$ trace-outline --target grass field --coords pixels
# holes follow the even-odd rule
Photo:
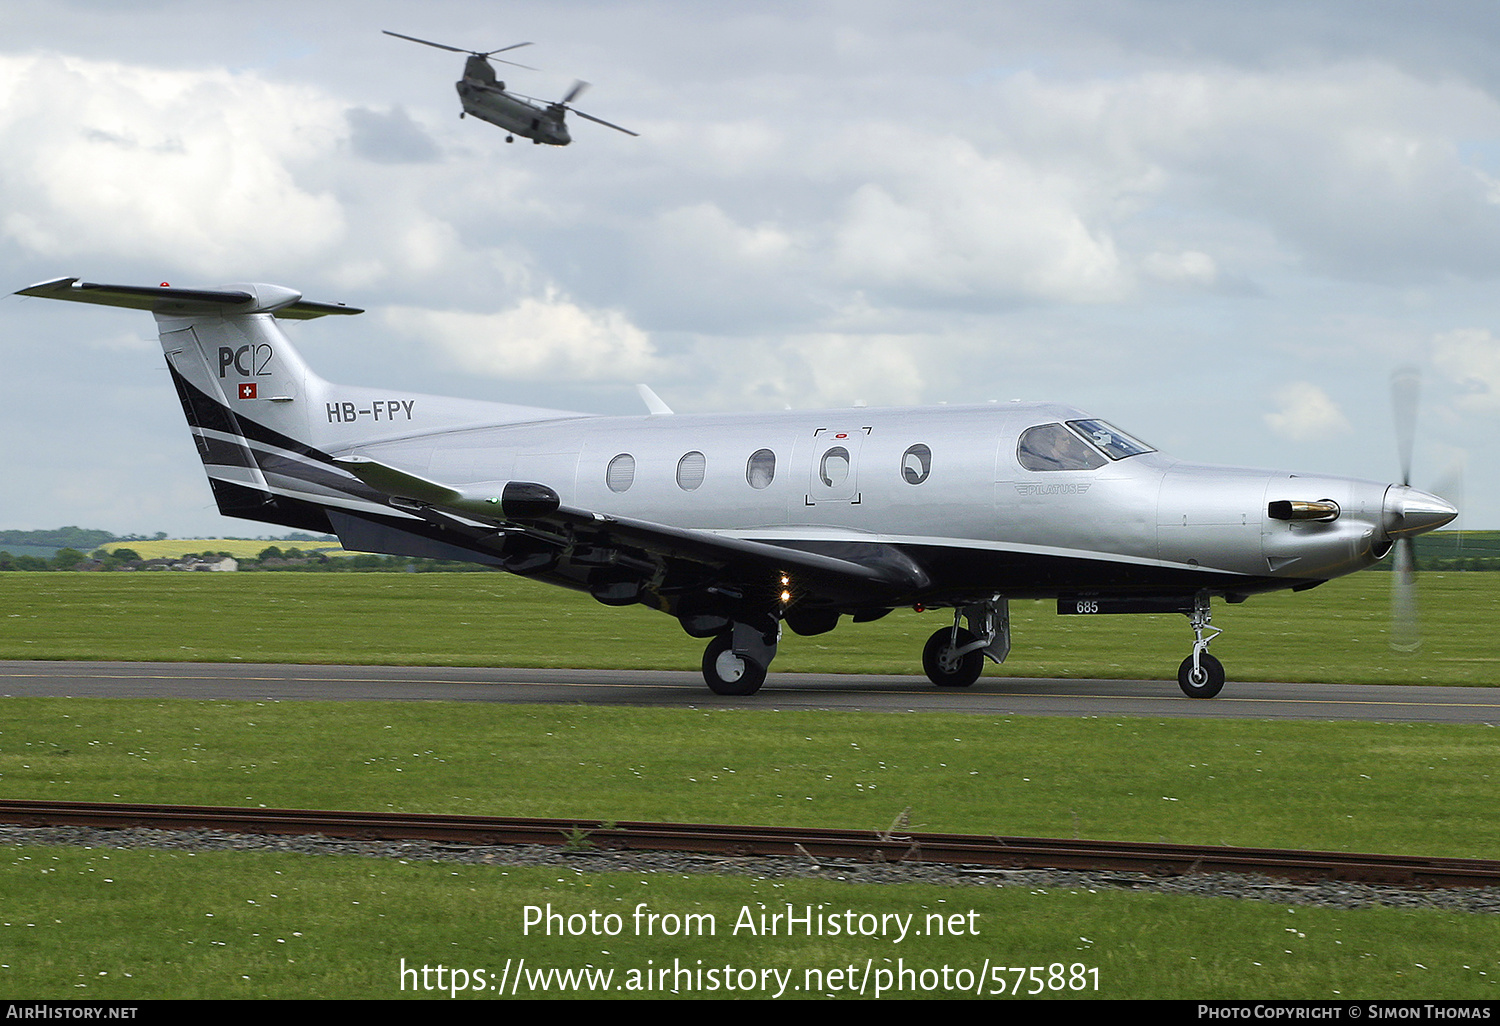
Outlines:
[[[298,548],[305,552],[320,552],[330,556],[347,554],[336,541],[274,541],[247,539],[214,538],[210,539],[144,539],[107,543],[100,547],[108,551],[125,548],[135,551],[144,559],[177,558],[187,553],[226,552],[237,559],[255,558],[268,547],[275,546],[281,549]]]
[[[272,575],[0,573],[0,658],[162,660],[697,669],[703,644],[684,635],[673,619],[640,607],[606,609],[584,595],[501,574]],[[1417,656],[1393,654],[1386,640],[1390,575],[1368,573],[1337,580],[1306,593],[1262,595],[1238,606],[1215,604],[1215,624],[1226,631],[1212,646],[1233,680],[1500,685],[1500,573],[1420,574],[1425,646]],[[987,667],[986,674],[1171,680],[1192,636],[1183,616],[1058,617],[1051,602],[1013,602],[1013,653],[1004,667]],[[920,673],[920,650],[928,635],[948,620],[944,613],[899,610],[884,619],[806,639],[787,633],[772,671]]]
[[[264,703],[24,698],[0,705],[0,795],[354,808],[885,827],[906,807],[917,829],[1392,850],[1492,857],[1500,850],[1495,788],[1494,728],[1428,725],[1038,718],[407,703]],[[1097,967],[1101,989],[1041,995],[1128,998],[1496,998],[1500,972],[1494,917],[1411,909],[1327,910],[1279,904],[1065,889],[850,885],[827,881],[423,865],[329,857],[11,847],[0,849],[0,991],[24,997],[400,997],[399,961],[499,972],[524,957],[534,969],[595,967],[625,974],[670,963],[795,971],[855,966],[978,969],[983,964]],[[942,938],[759,937],[727,932],[742,910],[778,910],[786,905],[887,915],[975,912],[974,931]],[[722,931],[711,941],[674,936],[540,937],[523,931],[523,906],[551,903],[562,915],[629,914],[641,901],[658,912],[713,914]]]
[[[1500,857],[1495,727],[785,712],[758,705],[723,711],[436,703],[264,703],[10,698],[0,704],[0,795],[17,796],[825,825],[883,828],[908,806],[913,829],[1186,841]],[[792,971],[904,967],[982,976],[982,964],[1097,967],[1100,990],[1044,992],[1047,998],[1496,998],[1500,974],[1494,916],[1391,909],[1348,911],[1142,894],[921,886],[415,865],[348,858],[14,847],[0,849],[0,993],[31,998],[436,996],[400,988],[399,962],[496,973],[522,957],[534,968],[612,968],[618,976],[673,964]],[[0,574],[0,657],[695,667],[701,647],[659,614],[601,608],[586,598],[499,575]],[[1394,658],[1383,636],[1387,577],[1365,574],[1298,596],[1274,596],[1215,611],[1228,633],[1213,646],[1236,678],[1496,684],[1500,578],[1490,574],[1425,575],[1426,645],[1418,658]],[[1167,678],[1191,637],[1181,616],[1076,619],[1027,602],[1016,606],[1016,651],[1004,672]],[[977,935],[909,939],[724,936],[738,914],[786,905],[899,915],[974,911]],[[918,647],[942,616],[904,613],[809,640],[789,635],[775,668],[915,672]],[[657,911],[714,915],[718,937],[539,937],[522,930],[523,906],[550,903],[565,914],[627,913],[643,901]]]
[[[1489,999],[1500,993],[1492,917],[1387,909],[1350,911],[1118,892],[854,885],[832,881],[575,873],[569,870],[409,864],[264,853],[204,853],[0,848],[0,991],[9,997],[86,1000],[162,998],[450,998],[451,974],[441,990],[417,989],[437,982],[436,966],[462,969],[465,988],[554,970],[610,972],[608,983],[518,987],[517,997],[844,997],[864,979],[891,986],[905,969],[903,990],[882,997],[975,997],[1008,1000],[1021,966],[1024,992],[1039,989],[1038,999]],[[798,913],[912,916],[921,930],[931,914],[960,917],[965,931],[957,936],[857,937],[754,936],[732,929],[746,915],[785,909],[789,902]],[[527,904],[565,916],[619,915],[619,936],[545,937],[523,927]],[[713,936],[635,937],[632,913],[641,906],[662,915],[713,917]],[[463,990],[457,1000],[499,997],[496,991]]]

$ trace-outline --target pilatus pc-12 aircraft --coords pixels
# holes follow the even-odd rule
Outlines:
[[[803,636],[880,618],[898,606],[952,609],[953,620],[929,638],[921,659],[938,687],[967,687],[979,677],[985,657],[1001,663],[1010,649],[1009,599],[1050,599],[1063,614],[1183,613],[1195,638],[1178,674],[1187,696],[1210,699],[1224,686],[1224,668],[1209,652],[1212,598],[1237,603],[1261,591],[1306,589],[1370,565],[1458,515],[1452,504],[1406,485],[1191,464],[1176,460],[1081,410],[1053,403],[676,416],[645,388],[648,415],[609,417],[332,384],[311,372],[276,322],[361,311],[309,301],[284,286],[246,284],[200,289],[106,285],[62,277],[21,290],[22,295],[149,310],[219,508],[226,515],[336,535],[351,550],[471,561],[588,592],[605,605],[645,604],[677,618],[687,635],[708,640],[702,675],[719,695],[750,695],[760,688],[786,625]]]

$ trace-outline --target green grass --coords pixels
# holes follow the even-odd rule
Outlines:
[[[612,970],[608,996],[773,996],[779,982],[747,991],[708,990],[709,972],[777,971],[792,998],[845,993],[806,971],[883,970],[912,969],[904,997],[973,996],[939,989],[944,966],[950,981],[1014,985],[1014,973],[981,974],[984,966],[1060,966],[1038,974],[1042,984],[1075,978],[1088,989],[1043,991],[1040,998],[1230,998],[1496,999],[1500,977],[1492,917],[1391,909],[1349,911],[1117,892],[858,885],[812,880],[576,873],[570,870],[413,864],[269,853],[204,853],[0,847],[0,993],[29,999],[128,1000],[159,998],[450,998],[450,992],[417,989],[437,985],[436,966],[463,969],[463,984],[491,983],[523,957],[529,970]],[[959,936],[856,937],[756,936],[733,928],[746,912],[783,911],[789,902],[798,911],[908,916],[918,930],[932,913],[964,926]],[[527,905],[569,916],[619,915],[619,936],[550,936],[524,926]],[[635,936],[633,911],[641,904],[656,913],[713,917],[714,936]],[[677,965],[703,973],[704,991],[662,989],[647,972]],[[457,1000],[502,996],[461,990]],[[519,997],[548,996],[523,985]],[[402,991],[401,960],[412,972]]]
[[[720,711],[439,703],[251,703],[84,699],[6,699],[0,706],[0,796],[824,825],[883,828],[908,806],[913,829],[1141,839],[1500,858],[1493,727],[789,712],[759,707]],[[1499,977],[1494,917],[1408,910],[1341,911],[1141,894],[908,886],[421,865],[266,853],[202,854],[9,847],[0,851],[0,993],[30,998],[275,997],[399,997],[399,962],[497,971],[522,956],[534,967],[637,969],[682,961],[802,971],[901,958],[914,969],[1076,963],[1100,969],[1098,996],[1117,998],[1494,998]],[[0,574],[0,657],[695,668],[701,647],[660,614],[601,608],[585,597],[499,575]],[[1395,660],[1382,634],[1388,577],[1363,574],[1302,595],[1269,596],[1215,611],[1228,633],[1213,646],[1236,678],[1496,685],[1500,579],[1490,574],[1423,575],[1426,644],[1420,658]],[[546,938],[522,935],[521,907],[549,902],[565,913],[631,909],[642,900],[658,911],[712,912],[726,928],[744,906],[818,905],[900,915],[976,910],[979,936],[886,941],[815,938]],[[1013,675],[1169,677],[1191,637],[1182,617],[1063,618],[1039,603],[1017,603]],[[788,635],[775,669],[916,672],[920,644],[944,617],[904,612],[809,640]]]
[[[502,574],[394,574],[360,575],[0,573],[0,659],[156,660],[697,669],[703,644],[684,635],[673,619],[640,607],[606,609],[584,595]],[[1241,605],[1215,604],[1215,623],[1226,631],[1212,646],[1234,680],[1407,683],[1496,686],[1500,681],[1500,574],[1420,574],[1425,646],[1417,657],[1392,654],[1386,634],[1390,576],[1359,574],[1301,594],[1282,593],[1256,597]],[[986,673],[1017,676],[1170,679],[1190,646],[1191,634],[1183,616],[1058,617],[1053,603],[1013,602],[1014,651],[1005,666]],[[928,635],[947,621],[946,613],[899,610],[881,621],[857,625],[846,622],[830,634],[809,638],[786,635],[772,671],[920,673],[920,650]]]
[[[1497,729],[1483,726],[974,716],[961,714],[881,715],[836,711],[715,710],[452,703],[248,703],[56,698],[0,702],[0,797],[473,813],[610,820],[706,821],[883,829],[909,806],[913,830],[1099,838],[1500,858],[1500,818],[1475,812],[1498,806]]]

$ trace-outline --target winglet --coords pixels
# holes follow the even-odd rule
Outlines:
[[[636,387],[650,414],[654,416],[659,415],[671,415],[675,412],[646,384],[640,383]]]

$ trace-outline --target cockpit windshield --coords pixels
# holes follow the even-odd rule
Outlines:
[[[1116,461],[1144,453],[1154,451],[1153,448],[1126,434],[1104,421],[1095,419],[1069,421],[1068,424],[1092,443],[1111,459]]]
[[[1067,426],[1057,423],[1038,425],[1024,431],[1018,440],[1017,457],[1023,468],[1034,471],[1090,470],[1105,466],[1107,458],[1116,461],[1155,450],[1100,420],[1087,419],[1067,422]]]

